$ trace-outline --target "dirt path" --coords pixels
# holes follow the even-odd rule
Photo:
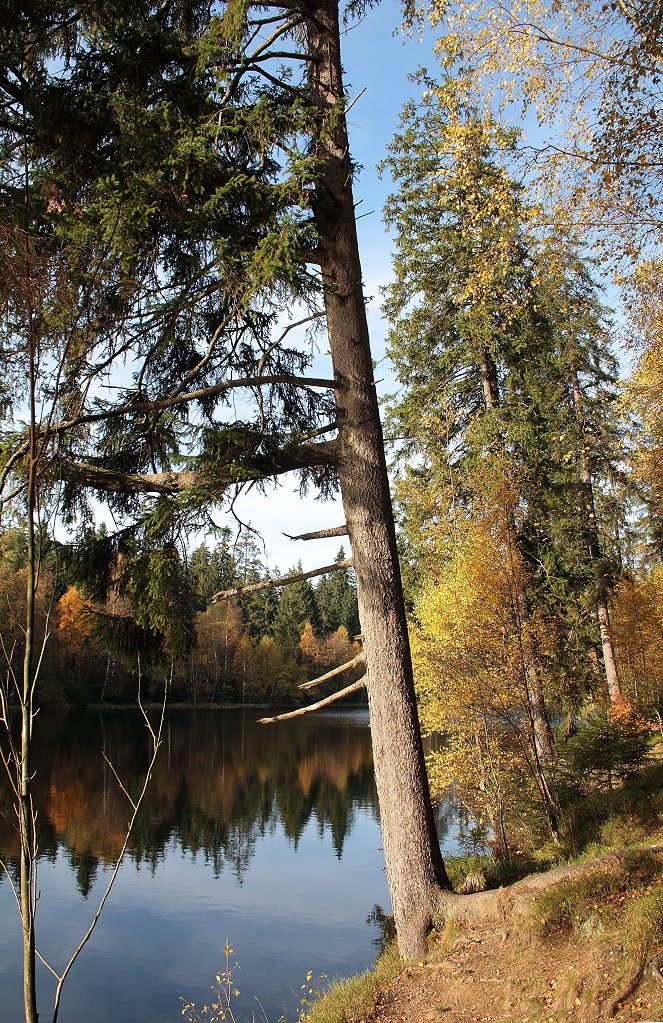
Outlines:
[[[521,927],[511,929],[491,926],[464,927],[457,935],[439,935],[427,963],[401,972],[379,995],[369,1023],[537,1023],[541,1021],[591,1023],[663,1021],[663,985],[650,968],[630,997],[625,992],[632,975],[617,943],[599,935],[588,936],[587,940],[544,941],[533,937]],[[622,994],[624,1003],[615,1007],[615,1000]]]

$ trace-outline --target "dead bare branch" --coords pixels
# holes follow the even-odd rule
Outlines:
[[[352,566],[352,558],[340,562],[307,572],[299,573],[275,580],[269,580],[219,592],[211,597],[211,602],[215,602],[246,594],[257,592],[265,589],[274,588],[295,583]]]
[[[91,937],[113,887],[124,859],[137,816],[143,802],[150,781],[152,776],[152,772],[161,743],[169,683],[168,678],[164,685],[164,693],[158,727],[155,731],[148,721],[148,729],[153,740],[153,752],[146,770],[142,787],[135,801],[128,797],[131,803],[133,811],[125,832],[124,840],[108,883],[92,920],[86,932],[71,956],[61,975],[59,975],[54,1001],[52,1023],[57,1023],[57,1019],[63,983],[85,945]],[[120,781],[121,789],[128,795],[125,788]],[[117,774],[110,764],[117,779]]]
[[[11,874],[8,869],[6,862],[4,860],[0,860],[0,868],[7,878],[14,896],[20,915],[20,896],[16,886],[16,884]]]
[[[135,813],[136,809],[136,805],[123,783],[113,764],[103,750],[101,755],[109,767],[117,782],[120,789],[124,794],[129,802]]]
[[[297,321],[290,323],[282,332],[277,339],[273,342],[269,346],[260,360],[257,371],[258,376],[262,376],[262,371],[267,362],[269,356],[282,342],[290,331],[315,320],[325,316],[324,310],[320,310]]]
[[[367,681],[367,676],[363,676],[362,678],[343,689],[313,704],[277,716],[258,719],[258,723],[272,723],[300,716],[325,707],[354,692],[366,687]]]
[[[35,953],[37,957],[40,961],[45,967],[52,975],[58,982],[60,978],[57,972],[52,966],[44,957],[42,953],[35,946]]]
[[[286,533],[282,534],[292,540],[306,540],[327,538],[339,536],[344,536],[349,534],[348,526],[345,523],[344,525],[331,528],[326,530],[322,530],[293,536]]]
[[[52,432],[64,432],[76,426],[93,424],[128,414],[151,414],[192,402],[220,395],[232,389],[244,388],[248,389],[278,384],[325,389],[337,389],[340,385],[332,379],[299,377],[287,374],[277,374],[266,376],[260,375],[223,381],[191,391],[166,398],[143,401],[132,401],[118,407],[94,413],[82,414],[69,420],[54,425],[50,428]]]
[[[362,652],[347,662],[333,669],[319,677],[299,685],[298,688],[307,690],[331,678],[355,667],[364,664],[366,659],[364,653]]]

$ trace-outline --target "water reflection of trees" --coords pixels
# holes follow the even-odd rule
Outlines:
[[[217,875],[227,868],[241,881],[260,838],[281,826],[295,848],[310,821],[315,821],[320,832],[328,828],[339,858],[358,807],[367,808],[377,818],[369,729],[338,718],[328,723],[321,717],[285,723],[271,729],[256,724],[250,712],[203,711],[174,711],[168,716],[163,743],[146,802],[131,840],[129,855],[139,867],[155,871],[171,845],[205,859]],[[114,862],[121,847],[128,817],[128,804],[102,754],[103,750],[131,794],[139,789],[148,759],[148,742],[138,715],[127,711],[50,714],[38,722],[35,763],[40,855],[52,858],[64,848],[84,898],[89,893],[99,868]],[[18,855],[16,835],[10,824],[11,795],[1,792],[0,847],[10,862]]]

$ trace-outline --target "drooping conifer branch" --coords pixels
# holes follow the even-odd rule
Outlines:
[[[211,602],[216,602],[238,596],[257,592],[262,590],[289,585],[352,566],[352,559],[347,559],[308,572],[298,573],[279,579],[265,581],[219,592],[211,597]]]
[[[76,485],[110,493],[175,495],[197,488],[207,489],[220,496],[231,486],[239,482],[235,464],[221,465],[215,473],[199,470],[190,470],[179,472],[145,473],[123,473],[84,463],[62,462],[58,474],[61,479],[75,481]],[[337,460],[337,444],[334,440],[316,444],[304,444],[293,448],[254,457],[245,461],[243,469],[256,472],[263,479],[304,468],[324,467],[334,465]],[[320,571],[334,571],[334,566]]]
[[[78,416],[54,425],[51,429],[53,433],[68,431],[79,425],[87,425],[125,416],[129,414],[153,414],[196,401],[202,401],[222,394],[232,389],[261,387],[282,384],[298,387],[306,387],[328,389],[337,389],[340,385],[332,379],[299,377],[286,374],[260,375],[223,381],[191,391],[162,399],[127,402],[120,406]]]
[[[298,535],[292,535],[285,533],[283,535],[292,540],[307,540],[329,538],[348,535],[349,531],[346,523],[343,525],[324,530],[317,531]]]
[[[363,676],[362,678],[343,689],[313,704],[277,716],[258,719],[258,723],[271,723],[288,719],[303,715],[327,706],[352,693],[366,687],[367,681],[367,676]]]
[[[257,376],[227,381],[161,400],[145,401],[130,401],[116,407],[78,415],[54,424],[48,423],[38,425],[38,438],[44,441],[57,435],[66,435],[77,427],[91,425],[138,414],[151,415],[195,401],[202,401],[236,388],[247,388],[284,384],[302,387],[333,389],[341,385],[330,379],[296,377],[285,374],[267,376]],[[121,477],[128,480],[128,492],[162,493],[167,494],[187,489],[191,486],[185,482],[180,486],[173,487],[156,477],[165,476],[171,477],[177,474],[152,474],[148,477],[141,476],[142,483],[137,478]],[[0,474],[0,491],[2,491],[13,469],[28,453],[29,445],[26,438],[14,451]],[[338,423],[331,423],[307,435],[309,439],[337,429]],[[100,482],[99,489],[104,490],[118,491],[121,487],[104,485]],[[295,469],[305,467],[309,464],[305,462],[290,467]],[[12,492],[5,501],[16,495]],[[312,465],[321,464],[315,460]],[[278,471],[291,471],[286,468]]]
[[[293,330],[315,320],[323,318],[325,314],[324,310],[320,310],[287,325],[275,341],[271,343],[261,358],[258,367],[258,375],[262,375],[262,370],[266,364],[267,360],[274,350],[278,348],[288,334]]]
[[[299,97],[302,95],[300,90],[294,89],[285,82],[268,75],[258,65],[259,58],[270,48],[277,39],[291,32],[304,22],[301,13],[297,12],[286,21],[276,22],[278,26],[268,38],[262,41],[258,47],[238,61],[231,79],[219,104],[220,109],[226,106],[233,97],[243,78],[249,71],[256,71],[262,73],[286,92],[292,93]],[[290,5],[282,4],[276,5],[290,10]]]
[[[321,676],[307,682],[300,684],[298,688],[307,690],[331,678],[357,666],[365,664],[366,659],[364,653],[362,652],[350,660],[326,673]]]
[[[134,829],[135,823],[145,798],[162,741],[168,690],[173,670],[171,664],[171,676],[165,683],[160,715],[156,729],[150,722],[141,699],[140,686],[140,661],[138,661],[139,687],[137,702],[151,740],[152,748],[151,756],[143,777],[143,782],[136,798],[132,798],[106,754],[102,754],[106,762],[110,767],[118,783],[121,790],[128,799],[132,812],[126,827],[124,838],[112,872],[95,912],[86,931],[71,955],[61,974],[58,974],[40,954],[39,958],[50,971],[56,979],[57,983],[53,1006],[52,1023],[57,1023],[63,985],[74,964],[95,930],[101,914],[114,886],[124,860]]]

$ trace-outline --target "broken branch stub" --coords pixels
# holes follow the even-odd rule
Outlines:
[[[358,690],[366,687],[367,680],[367,676],[363,676],[362,678],[341,690],[315,703],[277,716],[258,719],[258,723],[272,723],[300,716],[322,708]]]
[[[345,536],[349,534],[349,530],[347,524],[324,530],[301,534],[295,536],[285,533],[283,535],[292,540],[310,540],[315,539],[330,538],[338,536]]]

